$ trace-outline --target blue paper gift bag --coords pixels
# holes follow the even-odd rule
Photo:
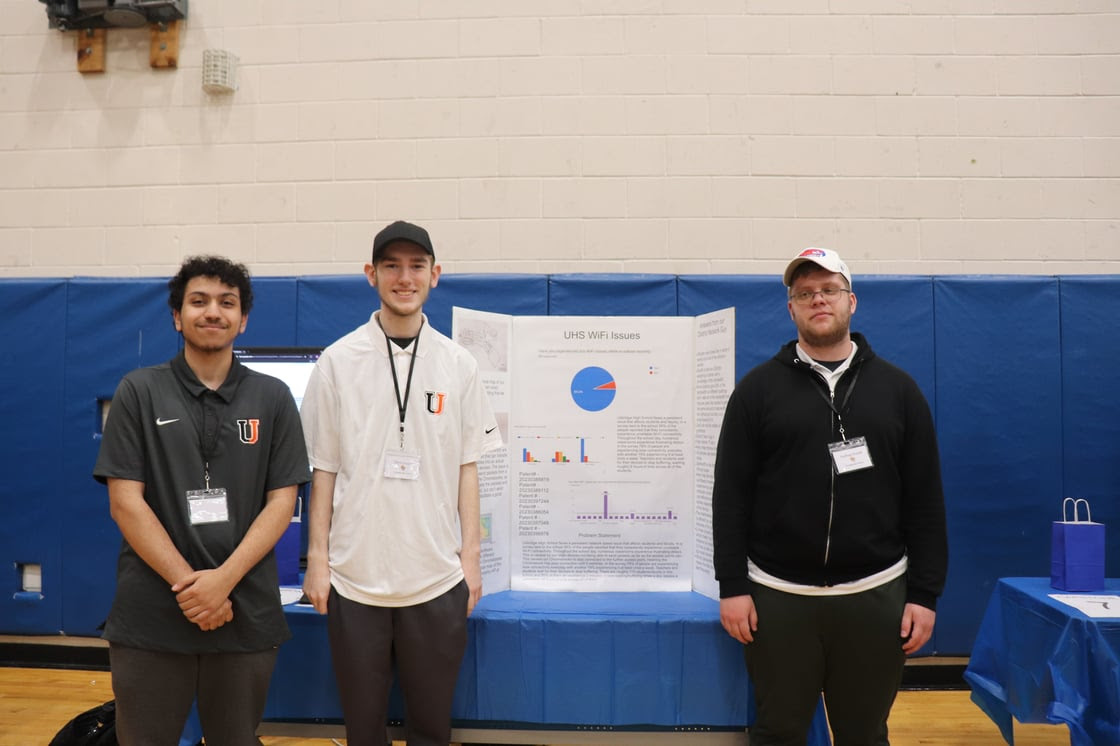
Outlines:
[[[1063,502],[1063,520],[1053,522],[1052,529],[1051,585],[1055,589],[1066,591],[1097,591],[1104,589],[1105,543],[1105,524],[1092,522],[1088,502],[1084,499],[1066,498]],[[1084,503],[1085,520],[1081,520],[1078,509]],[[1069,520],[1068,508],[1073,505],[1073,520]]]

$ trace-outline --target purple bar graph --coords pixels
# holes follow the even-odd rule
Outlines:
[[[594,513],[580,513],[575,516],[576,520],[583,521],[599,521],[606,520],[642,522],[673,521],[679,520],[679,516],[670,509],[663,513],[641,513],[633,511],[611,514],[608,491],[603,491],[601,511]]]

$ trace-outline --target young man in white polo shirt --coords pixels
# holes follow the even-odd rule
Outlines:
[[[481,595],[479,493],[477,459],[485,452],[501,446],[501,437],[471,354],[429,325],[421,309],[440,275],[429,234],[419,226],[398,220],[377,233],[365,275],[380,297],[380,307],[367,322],[325,349],[310,379],[301,409],[313,474],[309,513],[309,538],[304,590],[317,611],[328,614],[328,633],[349,746],[385,746],[389,688],[396,667],[405,701],[405,725],[409,746],[449,743],[452,699],[466,642],[467,618]]]

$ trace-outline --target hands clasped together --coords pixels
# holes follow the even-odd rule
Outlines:
[[[233,586],[226,582],[220,570],[211,570],[193,571],[173,585],[171,589],[185,617],[192,623],[197,625],[204,631],[214,630],[233,620],[232,601],[228,598]]]

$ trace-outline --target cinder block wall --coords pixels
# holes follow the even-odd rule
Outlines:
[[[192,0],[181,31],[178,70],[150,68],[147,29],[110,29],[104,74],[78,73],[74,33],[48,29],[44,4],[32,0],[0,1],[0,277],[167,275],[186,253],[223,252],[270,276],[358,272],[376,227],[402,216],[432,229],[445,270],[459,272],[574,272],[773,273],[797,247],[823,244],[841,249],[858,273],[939,274],[974,273],[1120,273],[1120,8],[1113,0],[674,0],[407,0],[383,4],[358,0]],[[202,51],[222,48],[240,56],[240,89],[229,96],[201,90]]]

